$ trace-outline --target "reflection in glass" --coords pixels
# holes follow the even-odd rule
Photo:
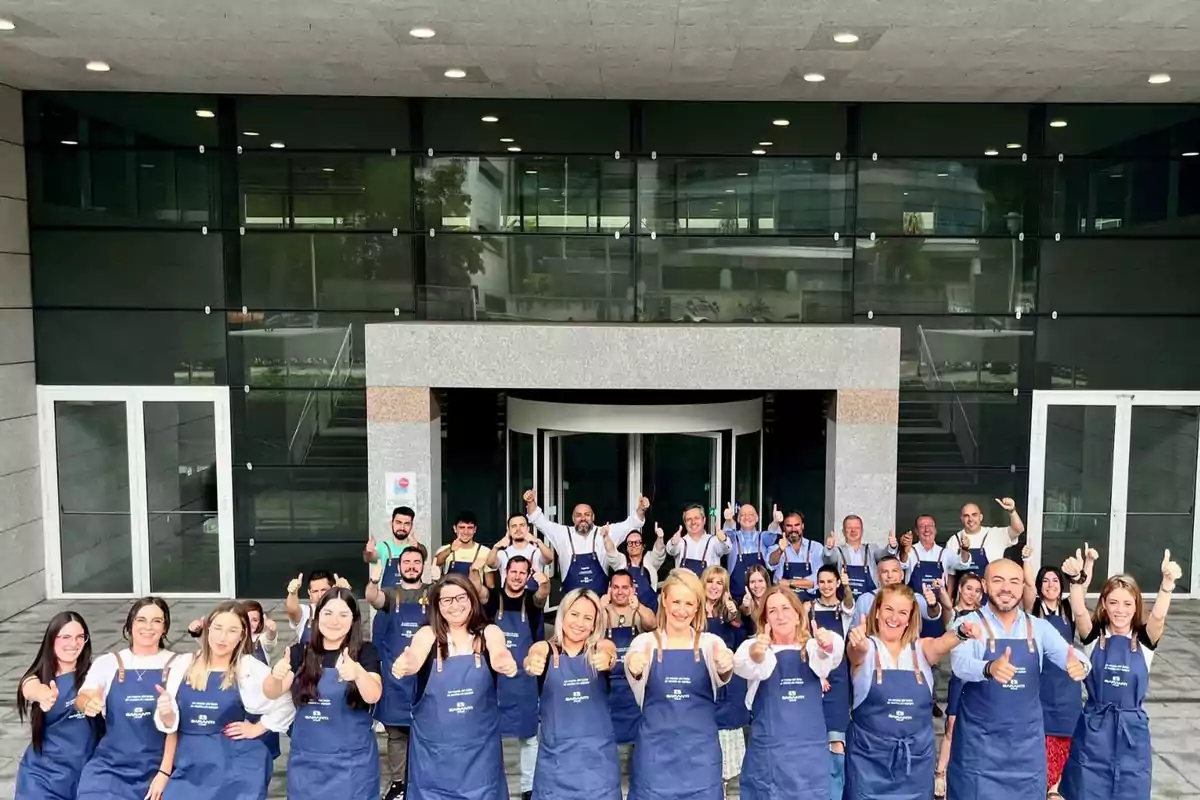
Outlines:
[[[238,163],[242,218],[246,227],[385,230],[410,228],[412,172],[409,157],[402,156],[326,153],[318,154],[281,151],[245,154]]]
[[[1093,588],[1098,590],[1104,576],[1108,576],[1108,545],[1111,517],[1115,407],[1050,405],[1047,418],[1041,563],[1057,566],[1086,543],[1101,553],[1095,571]]]
[[[762,469],[762,434],[760,430],[752,433],[742,434],[735,437],[736,454],[735,458],[734,505],[749,503],[755,506],[761,518],[763,514],[761,503]]]
[[[128,593],[133,591],[133,573],[126,409],[124,402],[59,401],[54,404],[62,581],[62,591],[69,593]]]
[[[1164,550],[1170,550],[1172,559],[1182,567],[1183,577],[1177,584],[1176,591],[1190,592],[1191,557],[1194,527],[1199,411],[1196,407],[1152,407],[1132,406],[1126,528],[1125,572],[1131,574],[1145,592],[1155,593],[1161,580],[1161,564]]]
[[[841,322],[849,318],[851,246],[845,238],[835,242],[832,238],[686,238],[666,237],[654,239],[638,237],[641,271],[638,284],[647,321],[782,322]]]
[[[508,433],[509,439],[509,476],[510,496],[506,513],[522,513],[525,509],[523,495],[526,490],[533,489],[540,479],[535,475],[534,454],[534,435],[515,431],[510,429]]]
[[[234,467],[235,535],[239,541],[293,543],[302,545],[317,542],[338,542],[342,549],[352,542],[361,544],[363,532],[369,530],[367,506],[367,465],[365,459],[359,464],[348,466],[327,466],[317,464],[291,467],[257,466],[252,470]]]
[[[898,469],[901,478],[908,476],[930,481],[929,473],[938,473],[938,480],[963,486],[967,495],[974,492],[968,488],[972,476],[965,470],[978,467],[991,467],[1008,471],[1011,465],[1024,463],[1029,442],[1015,435],[1013,431],[1026,430],[1028,422],[1022,420],[1022,405],[1009,392],[965,392],[906,390],[901,393],[899,412],[898,445]]]
[[[1169,390],[1200,389],[1200,379],[1195,342],[1200,340],[1200,318],[1164,316],[1122,317],[1109,316],[1042,318],[1037,320],[1037,373],[1036,388],[1081,388],[1127,390],[1131,387],[1146,390],[1160,389]]]
[[[1022,209],[1026,183],[1032,180],[1036,166],[1018,161],[982,160],[945,161],[928,159],[883,160],[871,161],[864,159],[859,166],[856,221],[858,233],[952,236],[996,235],[1012,236],[1025,230]]]
[[[1200,111],[1195,104],[1110,104],[1048,106],[1047,119],[1065,121],[1067,126],[1046,128],[1046,153],[1063,153],[1067,156],[1077,156],[1134,158],[1138,157],[1163,158],[1180,155],[1181,151],[1196,150],[1195,144],[1200,138]]]
[[[248,394],[237,388],[230,391],[233,429],[233,459],[235,463],[252,463],[258,466],[300,464],[326,466],[363,464],[367,457],[365,388],[353,388],[342,391],[321,389],[307,390],[299,387],[270,389],[255,388]]]
[[[656,151],[660,155],[741,153],[749,154],[752,149],[765,148],[776,155],[817,154],[829,157],[846,152],[848,139],[846,106],[837,103],[670,101],[642,104],[641,115],[643,151]],[[776,125],[775,120],[787,120],[787,125]]]
[[[888,156],[920,156],[981,158],[987,151],[996,150],[1000,158],[1015,157],[1027,151],[1029,107],[1021,104],[913,103],[872,103],[862,105],[859,152],[866,154],[878,153],[881,158]]]
[[[627,102],[584,100],[460,99],[429,98],[423,102],[424,143],[438,153],[502,153],[510,146],[518,146],[528,153],[606,154],[610,159],[615,152],[628,153],[630,149],[630,110]],[[483,116],[496,121],[485,122]]]
[[[962,315],[935,317],[904,316],[888,317],[875,314],[870,318],[860,315],[855,318],[856,323],[897,327],[901,330],[900,379],[902,387],[935,391],[951,392],[967,389],[990,390],[1001,389],[1010,390],[1018,385],[1019,365],[1024,357],[1023,352],[1032,346],[1032,331],[1027,328],[1028,322],[1012,318]]]
[[[642,436],[643,492],[651,501],[643,529],[647,550],[654,546],[654,531],[656,525],[662,528],[666,539],[670,539],[681,525],[683,510],[692,503],[704,506],[706,516],[712,503],[713,481],[720,478],[713,475],[718,438],[702,435],[680,434],[647,434]]]
[[[313,389],[336,390],[365,384],[365,347],[364,324],[376,322],[393,322],[397,319],[391,312],[355,312],[323,311],[319,312],[271,312],[229,313],[229,344],[231,356],[244,365],[244,373],[234,384],[248,384],[256,388],[303,387]]]
[[[1200,272],[1194,266],[1200,262],[1200,238],[1175,239],[1123,238],[1101,236],[1096,238],[1065,238],[1057,242],[1047,238],[1040,241],[1040,252],[1038,301],[1041,308],[1054,310],[1062,314],[1200,314]],[[1080,324],[1069,319],[1068,324]]]

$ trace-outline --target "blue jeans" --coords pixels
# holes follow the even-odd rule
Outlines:
[[[842,800],[844,790],[845,776],[845,754],[831,752],[830,791],[830,796],[831,800]]]

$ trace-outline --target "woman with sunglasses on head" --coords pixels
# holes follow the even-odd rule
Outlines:
[[[625,658],[626,675],[643,713],[632,757],[629,800],[720,800],[725,796],[717,718],[717,695],[733,674],[733,653],[718,635],[706,632],[705,587],[690,568],[677,568],[662,584],[657,630],[636,636]]]
[[[497,675],[515,676],[519,667],[507,647],[504,634],[495,624],[489,624],[473,583],[461,574],[451,572],[432,585],[429,597],[429,624],[419,629],[406,650],[391,665],[392,676],[399,680],[411,675],[418,676],[413,705],[406,800],[509,800],[501,746],[499,709],[496,691]]]
[[[100,730],[98,723],[75,708],[74,700],[92,662],[88,628],[83,618],[75,612],[65,611],[57,614],[50,620],[37,655],[19,682],[17,696],[18,715],[23,722],[28,716],[31,726],[31,743],[25,752],[18,767],[14,800],[74,800],[81,771],[94,750]]]
[[[1061,782],[1062,796],[1074,800],[1148,800],[1151,796],[1152,765],[1149,723],[1144,706],[1154,654],[1162,638],[1173,591],[1183,571],[1166,550],[1161,563],[1161,583],[1153,606],[1146,617],[1141,590],[1131,575],[1114,575],[1104,584],[1095,611],[1089,614],[1085,599],[1086,574],[1085,553],[1078,551],[1063,564],[1062,571],[1070,581],[1070,601],[1076,628],[1092,668],[1085,679],[1087,699],[1076,727]]]
[[[166,649],[166,637],[170,624],[169,607],[163,599],[151,596],[135,600],[127,615],[122,634],[130,646],[115,653],[104,654],[94,661],[75,700],[76,708],[89,717],[104,716],[106,731],[80,777],[77,800],[160,800],[172,771],[177,738],[175,734],[166,735],[156,728],[154,714],[158,694],[156,687],[164,684],[166,671],[177,656]]]
[[[295,710],[287,768],[287,795],[290,800],[312,800],[338,797],[344,800],[378,800],[380,791],[380,766],[371,708],[382,697],[381,663],[373,644],[362,640],[360,612],[352,592],[337,585],[326,592],[313,610],[315,622],[307,645],[289,647],[263,682],[263,692],[270,700],[289,693]]]
[[[229,600],[218,605],[204,620],[197,653],[182,655],[171,667],[164,689],[159,687],[154,721],[162,733],[178,734],[174,768],[164,794],[170,800],[260,800],[265,799],[274,761],[264,734],[285,731],[293,718],[293,708],[287,696],[273,701],[263,695],[263,684],[271,669],[252,655],[251,624],[242,604]]]
[[[606,623],[599,598],[589,590],[577,589],[567,593],[560,603],[553,634],[548,641],[534,643],[525,659],[524,670],[538,679],[541,720],[538,755],[532,793],[533,800],[573,800],[578,797],[593,800],[621,800],[620,774],[615,733],[608,706],[608,675],[617,661],[616,645],[604,638]]]

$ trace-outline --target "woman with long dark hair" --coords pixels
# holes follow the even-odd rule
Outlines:
[[[261,800],[265,798],[274,760],[264,736],[268,731],[285,732],[292,719],[292,706],[286,697],[274,701],[266,698],[261,689],[271,669],[253,656],[251,625],[242,604],[229,600],[216,606],[204,620],[197,653],[180,656],[170,671],[164,688],[158,687],[155,722],[161,732],[178,735],[174,768],[165,793],[170,800]],[[256,716],[252,722],[247,715],[264,715],[261,721]]]
[[[418,629],[410,644],[391,666],[392,676],[399,680],[411,675],[418,676],[413,705],[406,800],[509,800],[501,747],[499,709],[496,691],[497,674],[513,677],[519,669],[506,644],[504,633],[488,621],[474,585],[460,573],[449,573],[433,584],[429,596],[429,624]]]
[[[943,627],[948,628],[961,619],[976,615],[983,602],[984,588],[981,576],[970,571],[959,574],[955,589],[956,601],[951,604],[946,585],[938,586],[943,617]],[[949,680],[946,713],[945,733],[940,746],[935,774],[934,800],[941,800],[947,796],[947,771],[950,759],[952,742],[963,688],[962,680],[952,674]]]
[[[104,654],[94,661],[75,700],[75,708],[89,717],[104,716],[107,729],[81,775],[77,800],[160,800],[173,768],[177,734],[163,734],[155,725],[154,716],[158,687],[165,683],[167,671],[176,655],[166,649],[170,620],[169,606],[162,598],[149,596],[133,601],[124,624],[123,635],[130,646],[115,653]]]
[[[307,646],[291,646],[262,684],[266,698],[277,698],[289,690],[295,710],[287,770],[287,794],[290,800],[337,797],[346,800],[378,800],[380,784],[379,755],[369,708],[383,696],[379,657],[372,643],[362,641],[360,611],[352,592],[336,585],[321,598],[314,611],[315,621]]]
[[[75,708],[74,701],[78,687],[82,685],[92,661],[89,629],[83,618],[72,610],[57,614],[50,620],[37,655],[20,680],[17,695],[17,709],[21,720],[30,719],[31,743],[22,758],[17,773],[15,800],[74,800],[81,771],[95,749],[99,726]]]

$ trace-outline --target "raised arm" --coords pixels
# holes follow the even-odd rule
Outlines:
[[[303,574],[301,573],[289,582],[284,606],[286,615],[293,626],[297,625],[301,622],[302,614],[298,593],[303,582]]]
[[[641,530],[644,523],[645,514],[649,506],[649,500],[640,494],[634,509],[626,520],[608,525],[609,533],[614,546],[620,545],[632,530]]]
[[[385,604],[385,593],[378,584],[381,579],[383,568],[383,563],[376,561],[369,564],[368,571],[368,582],[364,592],[364,599],[374,608],[378,610],[383,608]]]
[[[927,637],[919,640],[926,661],[931,667],[951,653],[957,647],[972,640],[977,633],[973,623],[965,622],[937,637]]]
[[[526,505],[526,514],[529,524],[543,536],[559,557],[564,558],[563,554],[569,551],[569,546],[571,531],[567,526],[553,522],[546,518],[542,510],[537,504],[536,495],[533,490],[528,490],[523,494],[523,499]]]
[[[852,669],[857,669],[866,659],[870,650],[870,641],[867,635],[865,622],[850,629],[847,640],[846,655],[849,659]]]
[[[419,628],[410,641],[409,645],[393,662],[390,667],[393,677],[399,680],[409,675],[416,674],[428,658],[430,653],[436,642],[436,637],[431,627],[427,625]],[[388,664],[383,668],[389,668]]]
[[[1077,550],[1075,556],[1069,557],[1063,562],[1061,570],[1070,583],[1069,592],[1069,601],[1077,635],[1082,640],[1086,640],[1091,634],[1093,627],[1093,620],[1088,610],[1085,597],[1086,589],[1089,578],[1086,571],[1089,567],[1085,566],[1084,555],[1085,550]],[[1094,561],[1089,559],[1088,564],[1094,565]],[[1088,553],[1095,552],[1088,549]]]
[[[502,630],[494,624],[488,624],[484,630],[484,641],[492,668],[498,673],[512,678],[517,674],[518,666],[511,652],[507,647],[505,636]]]
[[[1031,612],[1037,598],[1036,573],[1036,566],[1033,562],[1032,557],[1033,550],[1032,543],[1027,543],[1022,551],[1022,564],[1024,575],[1024,583],[1022,601],[1025,612]]]
[[[1013,545],[1017,543],[1021,534],[1025,531],[1025,527],[1021,518],[1016,510],[1015,501],[1011,498],[1007,497],[995,500],[1000,506],[1009,516],[1009,522],[1008,526],[1009,536],[1009,546]]]
[[[1182,570],[1176,562],[1171,561],[1170,550],[1165,550],[1161,568],[1162,578],[1157,596],[1149,617],[1145,624],[1146,637],[1156,645],[1162,637],[1165,627],[1165,623],[1176,581],[1182,576]]]

